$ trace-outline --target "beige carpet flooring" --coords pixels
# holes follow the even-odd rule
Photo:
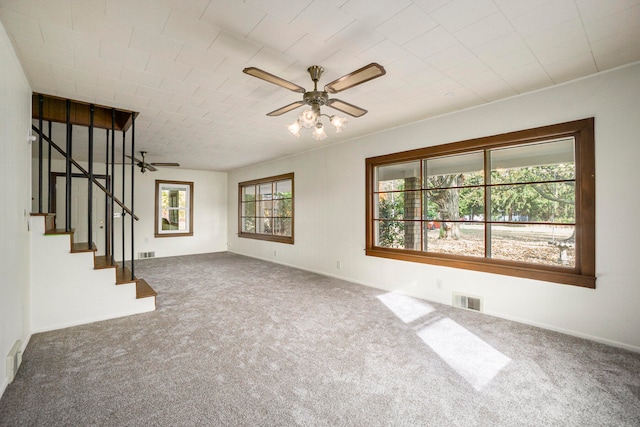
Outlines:
[[[138,261],[135,273],[146,280],[159,292],[156,312],[33,335],[27,348],[20,371],[0,401],[0,426],[640,426],[640,354],[468,311],[403,296],[296,269],[228,253],[189,256]]]

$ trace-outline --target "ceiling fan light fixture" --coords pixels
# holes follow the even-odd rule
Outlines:
[[[327,138],[327,135],[321,122],[318,122],[315,126],[312,136],[313,139],[319,141],[323,140]]]
[[[298,121],[303,127],[308,129],[316,125],[319,117],[318,113],[312,109],[304,111],[300,114]]]
[[[346,117],[340,117],[336,115],[334,115],[330,117],[330,122],[336,129],[336,133],[341,133],[346,127],[348,123],[348,121]]]
[[[291,133],[297,137],[301,136],[300,135],[300,131],[302,128],[302,127],[299,121],[297,119],[295,122],[287,126],[287,128]]]

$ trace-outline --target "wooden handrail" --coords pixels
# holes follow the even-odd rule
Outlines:
[[[109,197],[116,203],[127,213],[130,215],[137,221],[140,219],[116,197],[111,193],[99,182],[95,178],[91,181],[96,185]],[[56,144],[47,136],[43,133],[34,125],[32,125],[32,129],[36,132],[62,155],[66,157],[66,153]],[[89,178],[89,173],[79,164],[73,159],[70,159],[70,161],[85,177]]]

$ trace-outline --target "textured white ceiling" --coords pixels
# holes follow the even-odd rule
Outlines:
[[[0,18],[14,46],[34,91],[141,113],[136,122],[136,149],[149,151],[147,161],[178,161],[186,168],[224,171],[296,153],[433,116],[528,92],[640,60],[640,0],[167,0],[0,0]],[[361,118],[352,118],[346,130],[321,142],[313,141],[307,129],[297,139],[286,130],[302,108],[275,118],[264,114],[300,99],[301,95],[243,74],[242,69],[252,65],[312,90],[312,83],[306,70],[312,64],[326,68],[319,86],[374,61],[386,67],[387,75],[340,93],[339,98],[370,111]],[[326,106],[322,112],[337,113]]]

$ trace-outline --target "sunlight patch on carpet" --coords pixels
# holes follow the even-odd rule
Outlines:
[[[418,332],[418,336],[432,349],[452,368],[472,386],[479,391],[488,384],[511,360],[465,328],[449,318],[444,318],[426,327]]]
[[[409,323],[435,311],[435,308],[425,302],[397,292],[391,292],[377,296],[380,301],[405,323]]]

